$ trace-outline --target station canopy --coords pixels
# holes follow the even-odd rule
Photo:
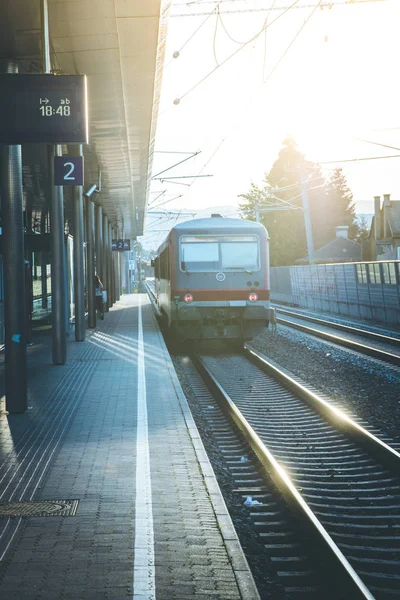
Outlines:
[[[121,234],[130,239],[143,234],[144,220],[151,174],[167,29],[170,0],[48,0],[52,71],[57,74],[86,74],[88,79],[89,113],[89,145],[84,147],[85,165],[85,188],[98,183],[98,170],[100,167],[102,192],[94,199],[103,209],[112,224],[117,224]],[[41,52],[41,25],[40,0],[3,0],[0,9],[0,59],[16,58],[20,73],[42,73]],[[47,194],[47,148],[43,145],[23,145],[24,192],[30,197],[34,213],[43,210]]]

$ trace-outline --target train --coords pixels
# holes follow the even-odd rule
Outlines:
[[[209,218],[194,219],[175,225],[159,248],[152,264],[155,269],[155,301],[168,331],[175,337],[181,340],[250,340],[269,325],[270,293],[269,250],[269,236],[263,224],[236,218],[226,218],[213,213]]]

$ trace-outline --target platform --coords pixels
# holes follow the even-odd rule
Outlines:
[[[24,415],[5,415],[3,402],[0,423],[0,597],[9,600],[54,600],[185,599],[258,599],[258,593],[217,483],[146,295],[129,295],[122,298],[83,343],[69,341],[67,366],[51,366],[50,336],[40,336],[28,353],[29,411]]]

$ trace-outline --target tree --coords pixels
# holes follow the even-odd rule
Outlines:
[[[261,222],[265,225],[270,235],[270,253],[272,266],[287,265],[294,264],[296,260],[307,255],[307,250],[300,178],[300,167],[304,170],[308,192],[314,242],[323,245],[320,241],[326,238],[326,227],[324,223],[326,218],[324,181],[318,166],[305,159],[304,155],[300,153],[293,139],[287,138],[284,142],[281,150],[269,173],[265,175],[264,185],[260,188],[253,183],[248,193],[239,195],[246,201],[238,207],[243,217],[255,220],[256,205],[258,205]]]
[[[298,150],[294,140],[289,138],[284,141],[277,159],[265,179],[262,188],[252,184],[248,193],[239,195],[246,201],[238,207],[244,218],[255,220],[257,206],[261,222],[265,225],[270,235],[271,266],[292,265],[296,260],[307,255],[302,194],[301,173],[304,177],[308,198],[314,248],[318,249],[330,242],[335,236],[335,227],[342,225],[349,225],[349,238],[356,239],[360,236],[360,228],[356,220],[353,197],[341,168],[336,168],[326,182],[323,177],[319,165],[306,160],[303,154]]]
[[[326,185],[327,207],[328,209],[327,214],[329,225],[329,235],[332,240],[335,236],[335,227],[346,224],[349,228],[349,237],[354,240],[357,235],[358,230],[352,193],[348,186],[346,178],[340,167],[334,169],[329,178]]]
[[[368,219],[364,216],[360,216],[355,223],[356,232],[352,239],[353,239],[357,242],[361,243],[369,238],[370,232],[370,227],[368,224]]]

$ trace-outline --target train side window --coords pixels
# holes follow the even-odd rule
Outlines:
[[[166,250],[164,250],[160,255],[160,278],[162,279],[166,279]]]

